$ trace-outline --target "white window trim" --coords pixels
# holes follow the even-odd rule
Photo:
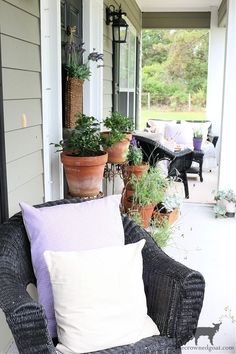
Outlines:
[[[43,141],[44,175],[45,201],[63,198],[63,172],[59,154],[55,154],[55,147],[49,144],[52,142],[59,142],[62,138],[62,105],[61,82],[61,39],[60,0],[53,1],[47,0],[40,0],[40,7],[41,31],[41,64],[42,92],[42,119]]]

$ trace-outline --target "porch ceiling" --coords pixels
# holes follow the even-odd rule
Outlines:
[[[164,0],[166,1],[160,0],[136,0],[136,1],[140,8],[142,12],[177,12],[192,11],[190,12],[199,11],[209,11],[212,6],[216,6],[219,7],[222,0]]]

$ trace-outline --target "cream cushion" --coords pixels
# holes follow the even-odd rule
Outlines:
[[[53,290],[55,311],[58,329],[58,337],[59,343],[56,348],[60,353],[67,354],[84,353],[129,344],[153,335],[159,334],[158,328],[147,314],[146,299],[142,277],[143,265],[141,252],[146,240],[141,240],[136,243],[123,246],[76,252],[58,252],[46,251],[44,255],[49,271]]]
[[[200,130],[202,132],[203,136],[203,142],[204,144],[207,140],[208,133],[208,129],[209,129],[212,123],[210,121],[208,122],[189,122],[183,121],[182,120],[181,125],[186,127],[186,126],[191,128],[193,132],[196,130]]]

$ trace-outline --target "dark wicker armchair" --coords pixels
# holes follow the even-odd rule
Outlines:
[[[143,136],[139,135],[134,135],[136,139],[139,143],[144,153],[144,159],[149,162],[151,166],[155,166],[158,161],[163,160],[169,160],[168,173],[168,177],[174,177],[178,181],[183,182],[184,186],[185,194],[185,198],[189,198],[189,192],[187,176],[187,171],[190,167],[192,163],[193,155],[192,150],[187,148],[183,150],[178,152],[174,152],[170,150],[156,141],[151,139],[149,133],[148,137]]]
[[[136,242],[142,238],[147,239],[143,250],[144,266],[143,277],[147,299],[148,313],[158,326],[161,335],[147,338],[133,344],[100,351],[95,353],[112,354],[126,353],[145,354],[181,354],[181,345],[185,344],[194,335],[202,305],[204,293],[204,280],[201,274],[196,271],[192,270],[168,257],[156,244],[146,231],[136,225],[126,217],[123,217],[126,243]],[[45,315],[42,306],[32,299],[25,290],[28,283],[36,283],[31,263],[30,247],[20,212],[0,227],[0,306],[5,313],[7,322],[12,332],[20,354],[43,354],[56,353],[52,340],[49,335]],[[72,199],[46,203],[39,206],[51,206],[66,203],[76,203],[82,200]]]

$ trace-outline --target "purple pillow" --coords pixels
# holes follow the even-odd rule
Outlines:
[[[181,144],[186,145],[192,144],[193,136],[193,131],[190,126],[185,125],[181,124],[166,124],[165,131],[165,138],[168,140],[173,139],[177,144]]]
[[[48,322],[48,326],[50,334],[53,338],[57,336],[52,290],[48,270],[43,255],[46,250],[53,251],[79,251],[114,246],[120,246],[124,245],[124,231],[119,207],[120,201],[120,194],[99,199],[75,204],[66,204],[49,207],[37,208],[32,207],[24,203],[20,203],[24,223],[30,242],[33,267],[37,281],[37,288],[39,301],[44,307]]]

